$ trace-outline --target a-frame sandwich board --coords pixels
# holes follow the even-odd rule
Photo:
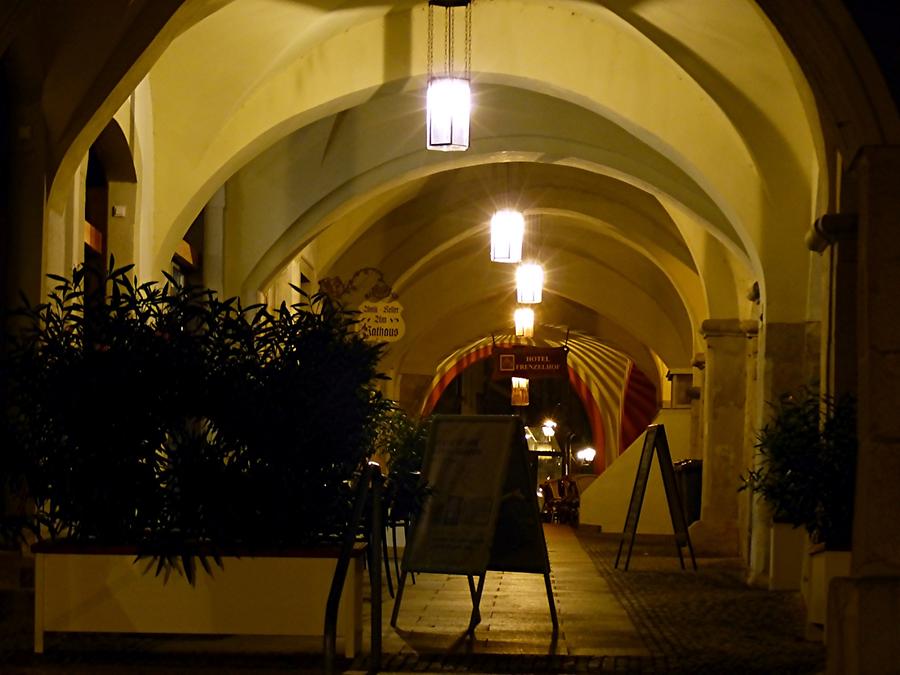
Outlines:
[[[472,632],[481,619],[479,607],[487,571],[539,573],[544,575],[553,632],[559,630],[550,577],[550,566],[536,495],[536,480],[529,468],[528,451],[523,424],[518,417],[502,415],[437,415],[432,418],[431,431],[422,470],[422,477],[429,491],[405,548],[402,571],[391,619],[391,626],[396,625],[408,573],[435,573],[467,575],[473,608],[467,632]]]
[[[682,552],[683,547],[687,546],[695,571],[697,566],[689,536],[685,517],[676,483],[673,465],[664,426],[660,424],[653,424],[647,428],[626,518],[614,566],[617,569],[624,544],[628,540],[628,548],[624,568],[627,572],[636,535],[640,513],[648,482],[654,453],[658,459],[663,484],[673,528],[675,542],[681,567],[685,568]]]

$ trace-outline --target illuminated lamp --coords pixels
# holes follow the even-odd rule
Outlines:
[[[533,304],[540,303],[542,299],[542,292],[544,275],[542,267],[538,264],[529,263],[518,266],[516,274],[517,299],[520,304]]]
[[[576,452],[576,458],[585,463],[589,463],[593,462],[596,456],[596,450],[591,447],[586,447]]]
[[[526,378],[512,377],[511,402],[512,406],[529,406],[529,380]]]
[[[508,263],[516,263],[521,262],[525,223],[524,216],[518,211],[510,209],[504,209],[496,212],[491,219],[491,260],[495,262]]]
[[[515,332],[516,336],[523,337],[533,337],[534,333],[534,320],[535,316],[533,310],[529,308],[519,308],[514,311]]]
[[[471,69],[471,3],[466,0],[430,0],[428,5],[427,61],[428,81],[426,96],[426,146],[428,150],[463,151],[468,149],[469,143],[471,100],[470,75]],[[445,8],[444,53],[444,66],[442,75],[435,75],[433,71],[433,12],[435,5]],[[454,73],[453,63],[454,49],[454,9],[459,7],[465,8],[465,64],[462,74]]]

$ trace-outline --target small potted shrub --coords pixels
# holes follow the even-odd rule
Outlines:
[[[815,388],[805,388],[782,396],[772,406],[774,414],[758,435],[759,464],[743,478],[743,487],[760,495],[773,509],[773,539],[770,551],[770,588],[803,588],[812,623],[824,623],[825,594],[829,577],[848,573],[851,541],[857,446],[855,400],[849,396],[832,397],[819,395]],[[809,558],[794,562],[803,545],[786,532],[787,528],[803,528],[812,544]],[[778,555],[786,550],[788,567],[786,572]]]
[[[379,455],[386,463],[388,471],[385,493],[387,523],[391,530],[396,573],[399,579],[399,562],[397,558],[397,527],[402,528],[405,538],[427,492],[421,481],[421,471],[430,431],[430,418],[415,418],[395,404],[386,409],[379,420],[376,445]]]
[[[759,433],[756,446],[761,462],[743,478],[743,489],[749,489],[767,501],[772,508],[774,521],[805,528],[813,542],[834,550],[847,550],[850,546],[857,443],[855,401],[849,396],[836,397],[820,396],[814,389],[806,388],[783,396],[773,405],[773,416]]]

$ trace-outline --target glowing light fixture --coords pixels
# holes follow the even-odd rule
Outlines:
[[[427,57],[428,83],[426,98],[426,146],[428,150],[461,151],[468,149],[471,105],[470,75],[471,69],[471,3],[467,0],[429,0],[428,9]],[[435,5],[445,8],[443,74],[435,75],[433,69],[433,42],[434,25],[433,12]],[[455,41],[454,36],[454,8],[465,8],[465,59],[463,73],[454,73],[453,62]]]
[[[504,209],[496,212],[491,219],[491,260],[495,262],[508,263],[516,263],[521,262],[525,223],[524,216],[518,211],[510,209]]]
[[[514,406],[529,406],[529,380],[526,378],[512,377],[511,404]]]
[[[545,437],[552,438],[555,434],[555,430],[557,426],[556,422],[550,419],[546,419],[542,424],[542,431]]]
[[[544,274],[541,265],[530,263],[519,265],[516,273],[517,295],[518,302],[522,304],[533,304],[540,303],[542,299],[542,293]]]
[[[534,333],[534,320],[535,316],[533,310],[529,308],[519,308],[514,311],[515,332],[516,336],[525,337],[533,337]]]
[[[576,452],[576,458],[581,461],[587,463],[592,463],[596,456],[596,450],[591,447],[586,447]]]

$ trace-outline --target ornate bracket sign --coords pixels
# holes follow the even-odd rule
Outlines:
[[[395,342],[401,339],[405,333],[405,322],[402,316],[403,306],[396,300],[384,300],[376,302],[365,301],[360,304],[357,325],[359,331],[363,333],[366,339],[378,342]]]
[[[518,377],[530,379],[561,377],[567,377],[567,357],[568,349],[564,347],[536,347],[523,345],[514,347],[495,348],[493,352],[494,364],[493,379],[498,380],[510,377]]]

